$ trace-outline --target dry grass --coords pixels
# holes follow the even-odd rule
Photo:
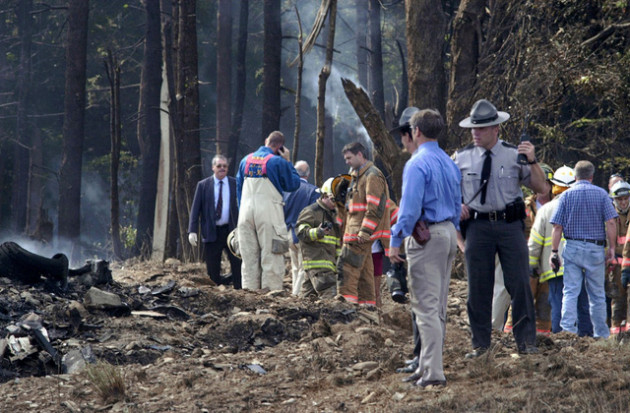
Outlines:
[[[104,401],[111,402],[123,401],[126,397],[126,387],[123,375],[121,369],[106,362],[99,362],[89,366],[86,371],[89,380],[95,388]]]

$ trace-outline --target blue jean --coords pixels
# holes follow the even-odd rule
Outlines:
[[[549,292],[548,301],[551,307],[552,332],[557,333],[563,331],[560,326],[563,294],[563,277],[561,276],[547,280],[549,287]],[[583,282],[581,291],[578,297],[577,304],[577,329],[579,337],[588,336],[593,336],[593,328],[589,313],[589,301],[584,282]]]
[[[607,338],[610,334],[609,328],[606,322],[606,301],[604,284],[605,280],[605,247],[582,241],[567,240],[563,253],[564,267],[564,283],[561,321],[560,325],[563,330],[576,334],[578,330],[576,325],[577,315],[578,297],[585,282],[589,303],[589,311],[594,331],[594,337]]]

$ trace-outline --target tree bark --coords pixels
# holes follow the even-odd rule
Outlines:
[[[391,176],[392,186],[390,193],[396,194],[396,199],[400,199],[402,180],[402,173],[404,166],[410,155],[405,151],[401,151],[394,139],[389,133],[383,121],[364,90],[358,87],[350,79],[342,78],[341,80],[346,95],[374,144],[375,156],[380,156],[384,166],[383,172],[387,178]]]
[[[68,33],[66,49],[66,62],[62,159],[59,176],[58,238],[61,249],[72,248],[69,258],[71,262],[77,259],[80,254],[80,250],[74,248],[79,240],[80,232],[80,214],[81,192],[82,162],[84,135],[86,75],[86,59],[89,5],[89,0],[70,0],[68,12]]]
[[[445,96],[447,89],[446,80],[444,48],[444,40],[446,32],[446,22],[441,2],[426,0],[406,0],[405,5],[407,18],[406,29],[409,79],[409,100],[411,105],[423,108],[434,108],[445,114]],[[439,139],[444,141],[444,134]]]
[[[105,68],[110,87],[110,129],[111,151],[110,176],[110,226],[112,245],[114,256],[120,260],[124,259],[123,250],[120,238],[120,228],[119,211],[120,213],[118,178],[119,164],[121,145],[121,129],[120,104],[120,66],[110,50],[108,50],[108,54],[105,60]]]
[[[14,146],[12,191],[11,198],[12,230],[17,234],[28,233],[27,222],[27,217],[31,215],[27,206],[32,206],[28,204],[29,196],[29,171],[31,143],[27,114],[29,106],[30,96],[31,50],[33,21],[30,13],[32,9],[32,0],[26,0],[19,3],[16,9],[18,24],[18,31],[20,42],[20,61],[17,73],[16,96],[17,103],[16,120],[16,138]]]
[[[229,164],[230,165],[229,172],[231,176],[235,176],[238,163],[238,151],[242,128],[244,105],[246,94],[246,58],[248,33],[249,0],[241,0],[240,4],[239,21],[239,31],[237,48],[236,69],[236,82],[235,99],[234,114],[231,134],[228,146]]]
[[[328,16],[329,28],[327,42],[325,63],[319,75],[319,85],[317,107],[317,130],[316,145],[315,168],[315,184],[320,188],[324,181],[323,177],[324,169],[324,146],[326,133],[325,120],[325,111],[326,89],[327,80],[331,72],[336,23],[337,0],[332,0],[329,7]]]
[[[232,48],[232,25],[231,4],[231,0],[218,0],[217,21],[217,48],[216,52],[217,60],[217,75],[216,92],[217,96],[216,111],[216,153],[221,154],[226,154],[231,130],[231,90],[232,60],[231,56]]]
[[[272,131],[279,130],[280,126],[281,106],[281,89],[280,85],[281,73],[282,32],[281,27],[281,0],[264,0],[264,48],[263,71],[263,99],[262,122],[262,142]]]
[[[374,105],[383,120],[385,118],[385,110],[383,80],[383,69],[382,50],[381,43],[382,39],[381,28],[381,8],[380,0],[368,0],[369,14],[367,45],[369,52],[368,89],[370,96]]]
[[[295,112],[295,121],[294,136],[292,152],[292,161],[295,165],[298,159],[300,139],[301,118],[300,113],[302,89],[302,84],[304,60],[303,51],[303,32],[300,15],[296,4],[295,8],[296,16],[298,23],[299,32],[298,37],[298,56],[297,79],[295,102],[294,106]]]
[[[357,67],[359,86],[368,89],[368,65],[369,54],[368,50],[366,32],[364,28],[368,27],[369,18],[369,14],[366,2],[365,0],[355,0],[356,20],[355,28],[356,38]]]
[[[176,198],[182,256],[185,261],[189,261],[192,257],[192,251],[187,239],[187,232],[189,213],[196,184],[201,178],[201,166],[199,124],[198,61],[197,48],[196,21],[196,3],[192,1],[179,0],[177,36],[177,65],[176,94],[171,95],[171,99],[177,98],[177,115],[180,119],[181,130],[175,130],[174,136],[176,189]]]
[[[447,147],[460,147],[468,137],[462,129],[458,127],[458,122],[466,116],[476,94],[476,84],[477,68],[482,40],[481,35],[481,23],[485,9],[487,5],[487,0],[462,0],[453,23],[453,36],[451,44],[452,63],[451,67],[447,108],[446,109],[446,122],[448,130],[449,141]]]
[[[137,132],[142,162],[142,169],[140,195],[137,222],[136,244],[134,254],[147,258],[151,256],[152,242],[154,225],[157,182],[159,163],[161,134],[160,123],[160,96],[162,72],[161,67],[162,60],[160,6],[159,0],[145,0],[146,24],[144,50],[140,89]]]

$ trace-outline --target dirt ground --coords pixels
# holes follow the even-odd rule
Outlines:
[[[407,375],[394,372],[412,354],[410,304],[396,304],[385,291],[383,308],[378,311],[359,310],[352,305],[335,301],[309,301],[290,296],[288,278],[283,293],[236,291],[229,287],[211,285],[201,264],[128,263],[111,265],[115,283],[97,287],[117,294],[132,312],[88,310],[81,305],[86,289],[71,282],[68,292],[51,291],[41,285],[25,286],[0,277],[0,338],[9,337],[8,328],[30,311],[42,317],[53,347],[62,354],[86,348],[98,362],[73,374],[61,374],[49,354],[41,350],[22,360],[13,360],[7,350],[0,359],[0,412],[241,412],[421,412],[425,411],[520,412],[628,411],[630,400],[630,335],[599,341],[563,333],[549,337],[539,336],[539,355],[518,356],[511,334],[495,333],[493,350],[478,360],[463,359],[470,346],[466,304],[466,282],[456,277],[451,281],[444,362],[448,386],[427,391],[401,381]],[[119,381],[119,394],[94,378],[99,370],[112,372]]]

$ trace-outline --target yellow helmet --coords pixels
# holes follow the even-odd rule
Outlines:
[[[346,203],[345,202],[347,191],[352,179],[351,175],[347,174],[340,174],[334,178],[331,184],[332,193],[336,201],[342,204]]]
[[[554,176],[554,172],[552,168],[548,165],[545,163],[540,163],[540,166],[543,171],[545,175],[546,180],[551,181]]]

